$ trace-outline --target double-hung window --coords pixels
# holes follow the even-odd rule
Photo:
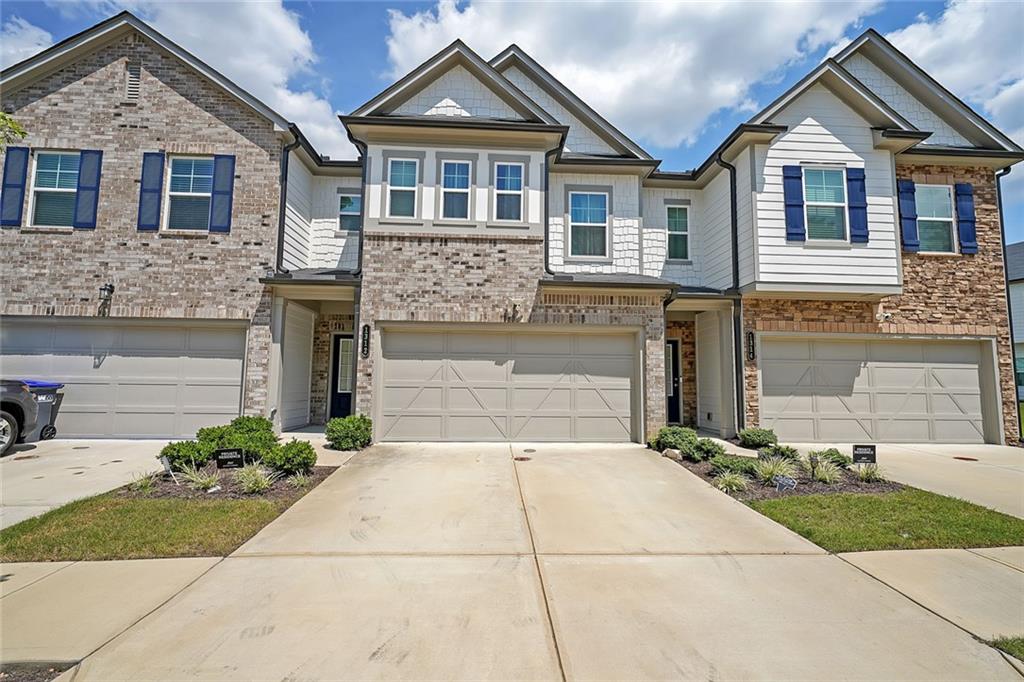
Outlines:
[[[596,192],[569,192],[570,208],[570,257],[607,257],[608,201],[608,194]]]
[[[520,163],[507,163],[497,162],[495,166],[495,221],[521,222],[523,209],[523,176],[524,166]]]
[[[361,195],[357,193],[338,194],[339,202],[339,216],[338,220],[339,230],[344,231],[358,231],[361,226]]]
[[[213,183],[214,161],[212,157],[171,157],[167,196],[166,229],[177,230],[208,230],[210,222],[210,208]]]
[[[390,159],[388,171],[388,210],[387,214],[389,217],[414,218],[416,213],[416,205],[419,161],[414,159]]]
[[[37,226],[73,227],[79,171],[80,154],[76,152],[37,152],[35,162],[35,173],[33,187],[33,201],[32,224]]]
[[[808,240],[846,241],[847,237],[847,212],[845,170],[836,168],[823,168],[805,167],[803,171],[807,235]]]
[[[918,220],[918,233],[921,252],[946,253],[956,253],[956,240],[954,236],[954,216],[952,187],[943,185],[917,185],[915,194]]]
[[[442,161],[442,217],[446,219],[469,219],[470,178],[471,163],[464,161]]]
[[[668,246],[667,257],[671,260],[689,260],[689,242],[688,208],[684,206],[667,206],[667,234]]]

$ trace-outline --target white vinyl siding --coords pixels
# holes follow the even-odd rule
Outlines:
[[[309,423],[314,315],[313,311],[297,304],[288,302],[285,309],[284,336],[282,352],[283,360],[280,415],[282,429],[303,427]]]
[[[32,225],[44,227],[72,227],[73,223],[77,190],[80,156],[79,152],[61,152],[39,151],[34,154],[34,170],[32,182]]]
[[[757,195],[756,214],[759,282],[810,285],[864,285],[895,286],[899,284],[899,255],[897,238],[892,157],[888,151],[874,149],[871,126],[825,88],[819,85],[809,89],[775,117],[775,123],[789,126],[789,130],[768,146],[757,146],[756,168],[763,176],[763,185]],[[865,168],[869,240],[866,244],[846,244],[836,247],[787,241],[781,167],[802,163]]]
[[[956,253],[955,213],[953,206],[953,188],[947,185],[934,185],[918,184],[915,189],[916,208],[918,219],[918,233],[920,244],[920,252],[931,253]]]
[[[755,280],[755,241],[754,208],[758,178],[752,167],[753,162],[756,157],[755,151],[756,147],[750,147],[741,152],[733,163],[737,170],[737,215],[738,219],[739,285],[744,286]]]
[[[304,163],[293,153],[288,169],[284,238],[283,243],[283,266],[290,270],[305,268],[309,267],[312,246],[311,227],[314,177]]]
[[[705,286],[721,289],[727,288],[733,285],[732,268],[732,251],[730,205],[730,182],[728,173],[723,170],[717,174],[704,189],[703,205],[704,209],[701,220],[701,232],[704,249]]]
[[[1014,282],[1009,285],[1009,297],[1013,328],[1013,337],[1017,343],[1024,343],[1024,282]]]

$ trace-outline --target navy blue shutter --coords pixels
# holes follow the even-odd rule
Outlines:
[[[920,248],[918,233],[916,208],[915,185],[912,180],[897,180],[898,201],[903,249],[908,252],[918,252]]]
[[[865,175],[864,168],[847,168],[846,175],[848,202],[848,211],[850,227],[850,243],[867,243],[869,239]]]
[[[145,231],[159,230],[165,157],[162,152],[148,152],[143,155],[137,225],[138,230]]]
[[[210,207],[210,215],[209,228],[210,232],[230,233],[233,196],[233,186],[235,162],[235,157],[231,155],[215,155],[214,159],[213,186]]]
[[[978,250],[976,235],[976,224],[973,194],[973,186],[968,183],[956,183],[955,188],[955,199],[960,247],[961,254],[976,254]]]
[[[0,226],[21,226],[26,184],[29,153],[29,147],[8,147],[6,151],[2,184],[2,194],[0,194]]]
[[[86,229],[95,229],[97,221],[97,213],[103,152],[99,150],[81,150],[80,155],[79,171],[72,227]]]
[[[806,241],[806,234],[804,216],[804,209],[802,171],[800,166],[783,166],[783,186],[785,207],[786,241]]]

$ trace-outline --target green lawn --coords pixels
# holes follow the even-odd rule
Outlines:
[[[983,547],[1024,545],[1024,520],[1000,513],[960,500],[912,488],[906,488],[898,492],[874,495],[848,493],[783,497],[749,502],[750,506],[827,550],[837,552],[907,549]]]
[[[168,498],[128,498],[108,493],[74,502],[0,531],[0,562],[127,559],[187,556],[226,556],[281,513],[288,503],[262,499],[201,500]]]
[[[991,645],[1019,659],[1024,660],[1024,637],[1003,637],[990,642]]]

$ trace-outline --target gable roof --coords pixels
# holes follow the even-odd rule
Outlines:
[[[772,118],[808,89],[819,83],[825,85],[845,103],[864,118],[877,127],[894,130],[914,132],[918,129],[908,121],[833,59],[827,59],[760,112],[750,119],[748,123],[761,124],[770,122]]]
[[[461,65],[527,121],[556,125],[558,121],[505,78],[459,39],[450,44],[370,100],[351,112],[350,116],[377,116],[386,115],[402,103],[408,100],[457,64]]]
[[[271,121],[282,131],[288,130],[289,124],[287,120],[254,96],[128,11],[123,11],[59,42],[37,54],[0,71],[0,85],[5,89],[13,89],[55,70],[73,61],[83,54],[121,37],[134,30],[141,34],[235,97]]]
[[[1022,148],[913,62],[874,29],[868,29],[835,56],[833,60],[841,64],[858,52],[881,68],[903,87],[979,148],[1021,152]]]
[[[1024,281],[1024,241],[1006,245],[1006,265],[1007,271],[1006,273],[1008,282]]]
[[[590,127],[614,148],[621,150],[624,155],[646,160],[653,159],[648,153],[600,115],[519,47],[513,43],[489,62],[497,71],[503,72],[514,65],[533,80],[555,100]]]

